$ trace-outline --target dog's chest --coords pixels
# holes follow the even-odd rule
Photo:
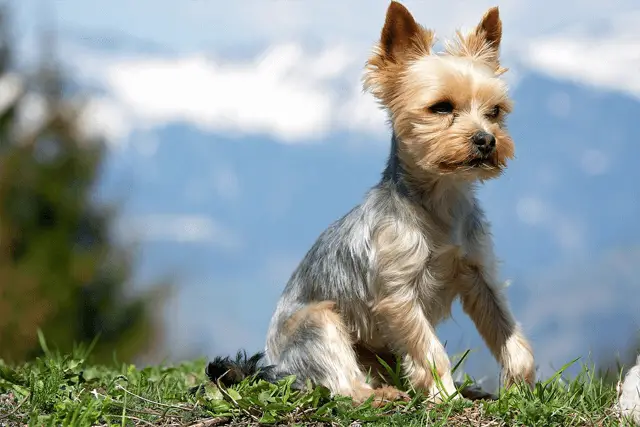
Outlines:
[[[452,304],[461,291],[464,284],[464,278],[461,273],[473,248],[461,225],[444,232],[425,236],[431,249],[417,281],[418,291],[423,306],[430,320],[436,323],[449,316]]]

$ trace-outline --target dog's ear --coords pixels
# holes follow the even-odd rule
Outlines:
[[[391,1],[386,13],[385,23],[381,33],[380,44],[381,54],[388,60],[396,63],[402,60],[411,49],[423,44],[422,39],[426,31],[416,22],[411,14],[405,6],[396,1]]]
[[[483,38],[494,50],[499,50],[502,36],[502,23],[499,14],[499,10],[497,6],[491,8],[486,12],[477,26],[475,31],[476,35]]]
[[[366,71],[364,75],[364,88],[371,91],[376,98],[387,106],[392,95],[397,92],[397,86],[402,75],[402,70],[407,67],[410,62],[426,55],[430,55],[434,37],[432,31],[424,28],[417,23],[407,8],[397,1],[391,1],[388,7],[384,24],[379,41],[367,62]]]
[[[499,53],[502,36],[502,23],[499,15],[499,11],[498,7],[492,7],[485,13],[480,22],[475,29],[464,35],[458,30],[456,39],[451,42],[447,43],[447,50],[451,55],[471,57],[483,62],[492,67],[497,75],[504,73],[508,69],[500,67]]]

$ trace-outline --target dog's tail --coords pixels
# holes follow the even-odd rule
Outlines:
[[[219,356],[213,359],[206,367],[205,372],[208,378],[215,383],[219,382],[228,387],[239,383],[248,378],[252,378],[256,380],[264,380],[268,382],[274,382],[284,376],[277,373],[275,365],[263,365],[264,352],[259,352],[248,358],[246,351],[241,350],[236,353],[235,361],[229,356],[225,357]]]

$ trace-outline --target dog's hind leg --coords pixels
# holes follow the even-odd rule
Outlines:
[[[392,387],[383,387],[375,389],[366,382],[366,377],[359,364],[347,329],[339,314],[335,310],[335,304],[332,300],[309,304],[296,312],[284,323],[280,332],[286,336],[278,355],[277,371],[293,374],[300,380],[310,379],[313,383],[327,387],[333,395],[351,396],[355,404],[361,403],[374,395],[373,405],[377,406],[384,405],[389,401],[408,398],[405,394]]]

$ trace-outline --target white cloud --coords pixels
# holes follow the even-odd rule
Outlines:
[[[640,48],[640,12],[636,10],[619,14],[606,13],[599,22],[587,21],[556,34],[534,37],[520,53],[520,57],[527,66],[557,78],[563,78],[585,84],[628,93],[640,99]]]
[[[146,241],[166,241],[186,243],[211,243],[224,249],[233,250],[237,249],[241,244],[240,238],[234,233],[207,216],[199,215],[153,214],[149,215],[125,217],[120,225],[120,233],[127,238],[140,239]]]
[[[111,103],[97,103],[107,114],[97,114],[114,137],[134,127],[149,128],[169,122],[186,122],[207,130],[239,134],[254,133],[267,134],[285,143],[317,140],[336,127],[352,128],[356,126],[371,128],[370,111],[383,118],[382,113],[375,110],[372,97],[368,99],[359,91],[345,94],[336,89],[336,82],[354,63],[346,47],[332,46],[317,53],[307,52],[298,44],[284,44],[270,48],[253,60],[240,62],[218,60],[199,55],[176,58],[128,58],[105,60],[89,58],[78,61],[103,70],[97,74],[84,72],[84,77],[101,80],[112,98]],[[345,105],[353,106],[353,121],[346,116]],[[121,111],[119,115],[104,106],[119,105]]]
[[[109,70],[108,83],[115,96],[146,124],[154,124],[172,121],[186,121],[205,129],[226,131],[263,132],[288,140],[311,136],[324,128],[329,118],[331,100],[309,81],[294,75],[294,64],[304,59],[296,46],[285,46],[268,53],[256,63],[250,65],[218,64],[203,57],[184,58],[176,61],[160,59],[117,64]]]
[[[343,130],[371,134],[386,132],[385,115],[374,103],[372,97],[360,91],[360,72],[372,45],[378,38],[388,0],[341,2],[334,0],[319,2],[245,0],[218,5],[211,2],[190,2],[187,7],[163,0],[158,0],[163,6],[144,0],[128,11],[128,25],[118,18],[120,0],[113,0],[111,12],[87,17],[91,9],[75,0],[57,9],[59,21],[72,28],[76,25],[127,34],[167,46],[175,52],[172,56],[119,55],[64,55],[76,63],[78,71],[85,81],[102,84],[109,98],[99,100],[94,106],[95,124],[104,126],[111,139],[123,140],[133,128],[150,128],[172,122],[185,122],[206,130],[237,134],[265,134],[285,143],[321,140],[329,131]],[[499,6],[504,24],[503,53],[505,65],[513,70],[504,76],[513,86],[517,81],[521,65],[559,77],[640,95],[640,74],[636,73],[640,52],[636,47],[640,41],[636,0],[621,0],[614,6],[599,1],[585,0],[580,8],[549,1],[515,0]],[[441,38],[448,38],[456,27],[471,29],[494,0],[482,0],[472,4],[456,2],[438,5],[416,0],[405,0],[406,4],[419,22],[436,30]],[[203,46],[219,53],[240,47],[264,47],[262,54],[249,59],[205,56]],[[552,112],[561,117],[570,114],[571,104],[566,94],[558,94],[551,102]],[[144,23],[134,25],[135,16],[145,16]],[[311,42],[322,49],[309,49]],[[146,19],[151,12],[155,19]]]
[[[92,3],[81,0],[69,0],[56,3],[54,11],[61,28],[95,28],[109,33],[125,33],[134,40],[139,39],[176,51],[189,52],[201,51],[203,46],[219,49],[279,43],[285,40],[313,40],[323,44],[353,42],[366,49],[379,35],[389,0],[354,0],[347,2],[339,0],[311,1],[291,0],[240,0],[221,3],[209,1],[139,0],[133,3],[127,0],[112,0],[101,6],[101,13],[97,14]],[[524,41],[532,36],[552,33],[570,24],[637,10],[637,0],[619,0],[612,2],[583,0],[577,8],[574,3],[548,0],[511,0],[500,3],[501,15],[504,21],[505,47],[522,46]],[[476,23],[486,9],[498,3],[494,0],[427,2],[423,0],[402,0],[421,24],[434,29],[442,36],[450,35],[454,28],[460,26],[468,28]],[[25,21],[35,16],[40,4],[34,0],[22,0],[17,3],[18,16]]]
[[[337,125],[342,128],[352,131],[357,131],[367,134],[384,134],[387,130],[386,124],[388,120],[386,111],[377,103],[372,95],[368,92],[364,93],[361,85],[355,85],[352,91],[345,102],[336,109],[338,113],[337,118]]]
[[[29,89],[18,74],[8,73],[0,78],[0,112],[2,112],[18,99],[17,112],[17,129],[20,134],[32,132],[44,125],[47,115],[47,107],[45,97],[40,93]],[[127,120],[122,115],[122,109],[104,97],[93,97],[84,105],[84,109],[79,118],[78,130],[90,137],[101,135],[105,136],[111,141],[119,141],[130,132]]]
[[[86,105],[79,119],[82,130],[91,136],[97,137],[99,136],[103,137],[110,143],[117,143],[122,141],[132,130],[132,124],[126,116],[126,111],[116,103],[108,98],[96,96],[90,99]]]

